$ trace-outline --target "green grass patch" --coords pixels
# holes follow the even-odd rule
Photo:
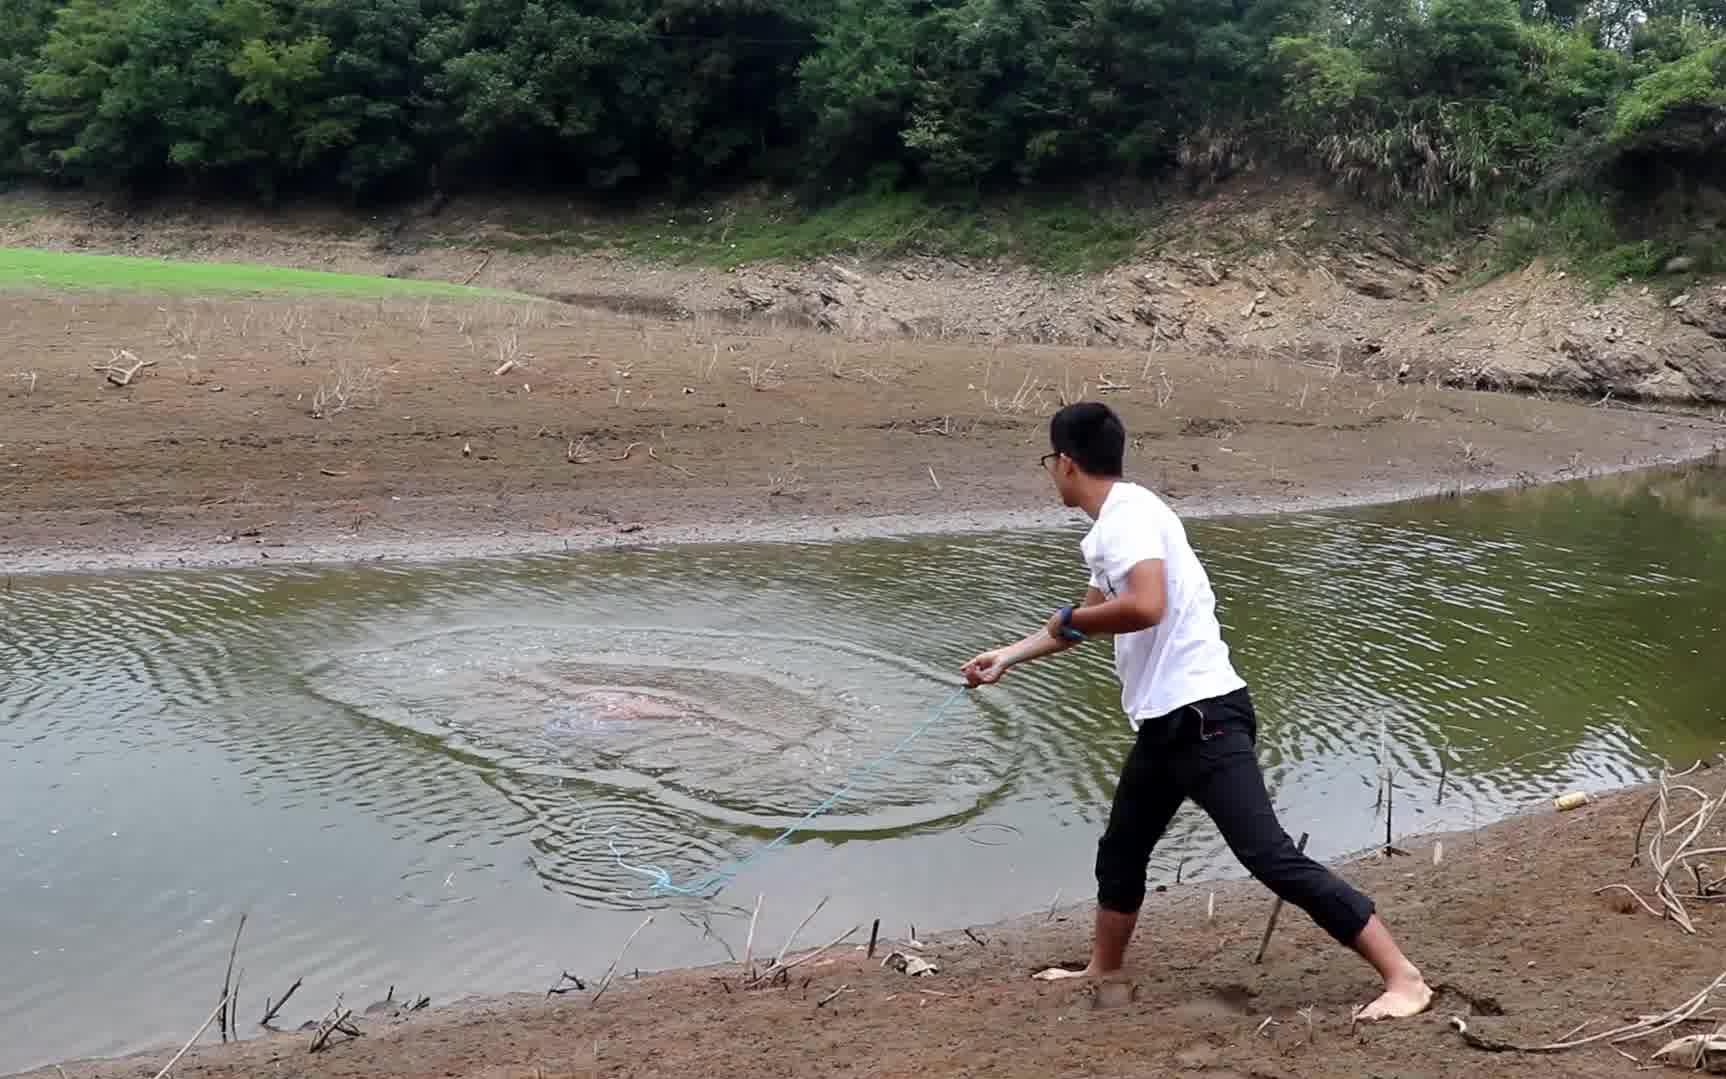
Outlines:
[[[787,198],[736,201],[703,207],[663,208],[561,226],[551,222],[515,223],[510,238],[496,240],[497,245],[522,251],[604,251],[644,262],[730,267],[763,262],[797,262],[839,255],[886,258],[922,255],[979,260],[1003,259],[1058,273],[1098,272],[1130,259],[1153,220],[1147,211],[1088,206],[1076,199],[1020,199],[976,205],[937,202],[919,193],[897,192],[856,196],[821,207],[804,207]]]
[[[476,299],[506,297],[527,299],[512,293],[464,287],[448,283],[273,267],[263,265],[187,262],[125,256],[78,254],[22,248],[0,248],[0,289],[84,291],[119,291],[182,294],[294,294],[352,298],[435,297]]]

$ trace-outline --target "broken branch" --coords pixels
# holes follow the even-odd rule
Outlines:
[[[282,1008],[301,986],[303,982],[303,977],[295,981],[281,999],[272,1005],[268,997],[266,1000],[266,1012],[260,1022],[260,1026],[268,1028]]]

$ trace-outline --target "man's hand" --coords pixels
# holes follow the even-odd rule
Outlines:
[[[1007,648],[981,653],[965,664],[961,669],[970,688],[997,683],[1010,666]]]
[[[1058,612],[1047,626],[1015,644],[982,653],[965,664],[961,670],[970,688],[997,683],[1010,668],[1046,656],[1066,651],[1077,643],[1062,636],[1060,616]],[[1082,606],[1088,608],[1104,602],[1104,596],[1095,586],[1087,590]]]

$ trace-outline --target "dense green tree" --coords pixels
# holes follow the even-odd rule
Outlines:
[[[47,38],[56,12],[61,5],[57,0],[11,0],[0,23],[0,171],[21,172],[28,168],[23,152],[29,136],[25,99],[28,77],[33,72],[38,54]]]
[[[1625,191],[1627,154],[1693,180],[1712,175],[1726,115],[1726,0],[12,0],[0,30],[0,169],[72,182],[220,186],[273,198],[289,190],[390,197],[459,183],[552,185],[591,192],[700,194],[759,179],[825,194],[894,187],[963,194],[1189,172],[1211,177],[1271,156],[1302,158],[1363,193],[1390,200],[1487,205],[1585,187]]]

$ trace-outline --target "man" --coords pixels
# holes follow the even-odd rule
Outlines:
[[[1044,629],[1008,647],[980,654],[962,668],[971,687],[996,683],[1013,666],[1069,649],[1088,637],[1113,636],[1124,710],[1137,737],[1125,761],[1096,859],[1098,903],[1091,960],[1085,971],[1047,970],[1037,978],[1105,977],[1119,972],[1144,899],[1149,858],[1180,806],[1189,797],[1208,813],[1243,866],[1277,895],[1306,911],[1322,929],[1369,961],[1383,979],[1383,994],[1355,1013],[1363,1021],[1408,1017],[1425,1011],[1433,996],[1417,968],[1402,954],[1367,897],[1297,849],[1275,817],[1255,755],[1256,717],[1246,684],[1234,670],[1215,615],[1215,600],[1206,572],[1189,545],[1182,522],[1155,494],[1122,478],[1126,435],[1120,419],[1105,404],[1079,403],[1064,408],[1051,419],[1051,452],[1042,459],[1065,506],[1082,509],[1095,522],[1080,545],[1092,579],[1082,607],[1057,610]]]

